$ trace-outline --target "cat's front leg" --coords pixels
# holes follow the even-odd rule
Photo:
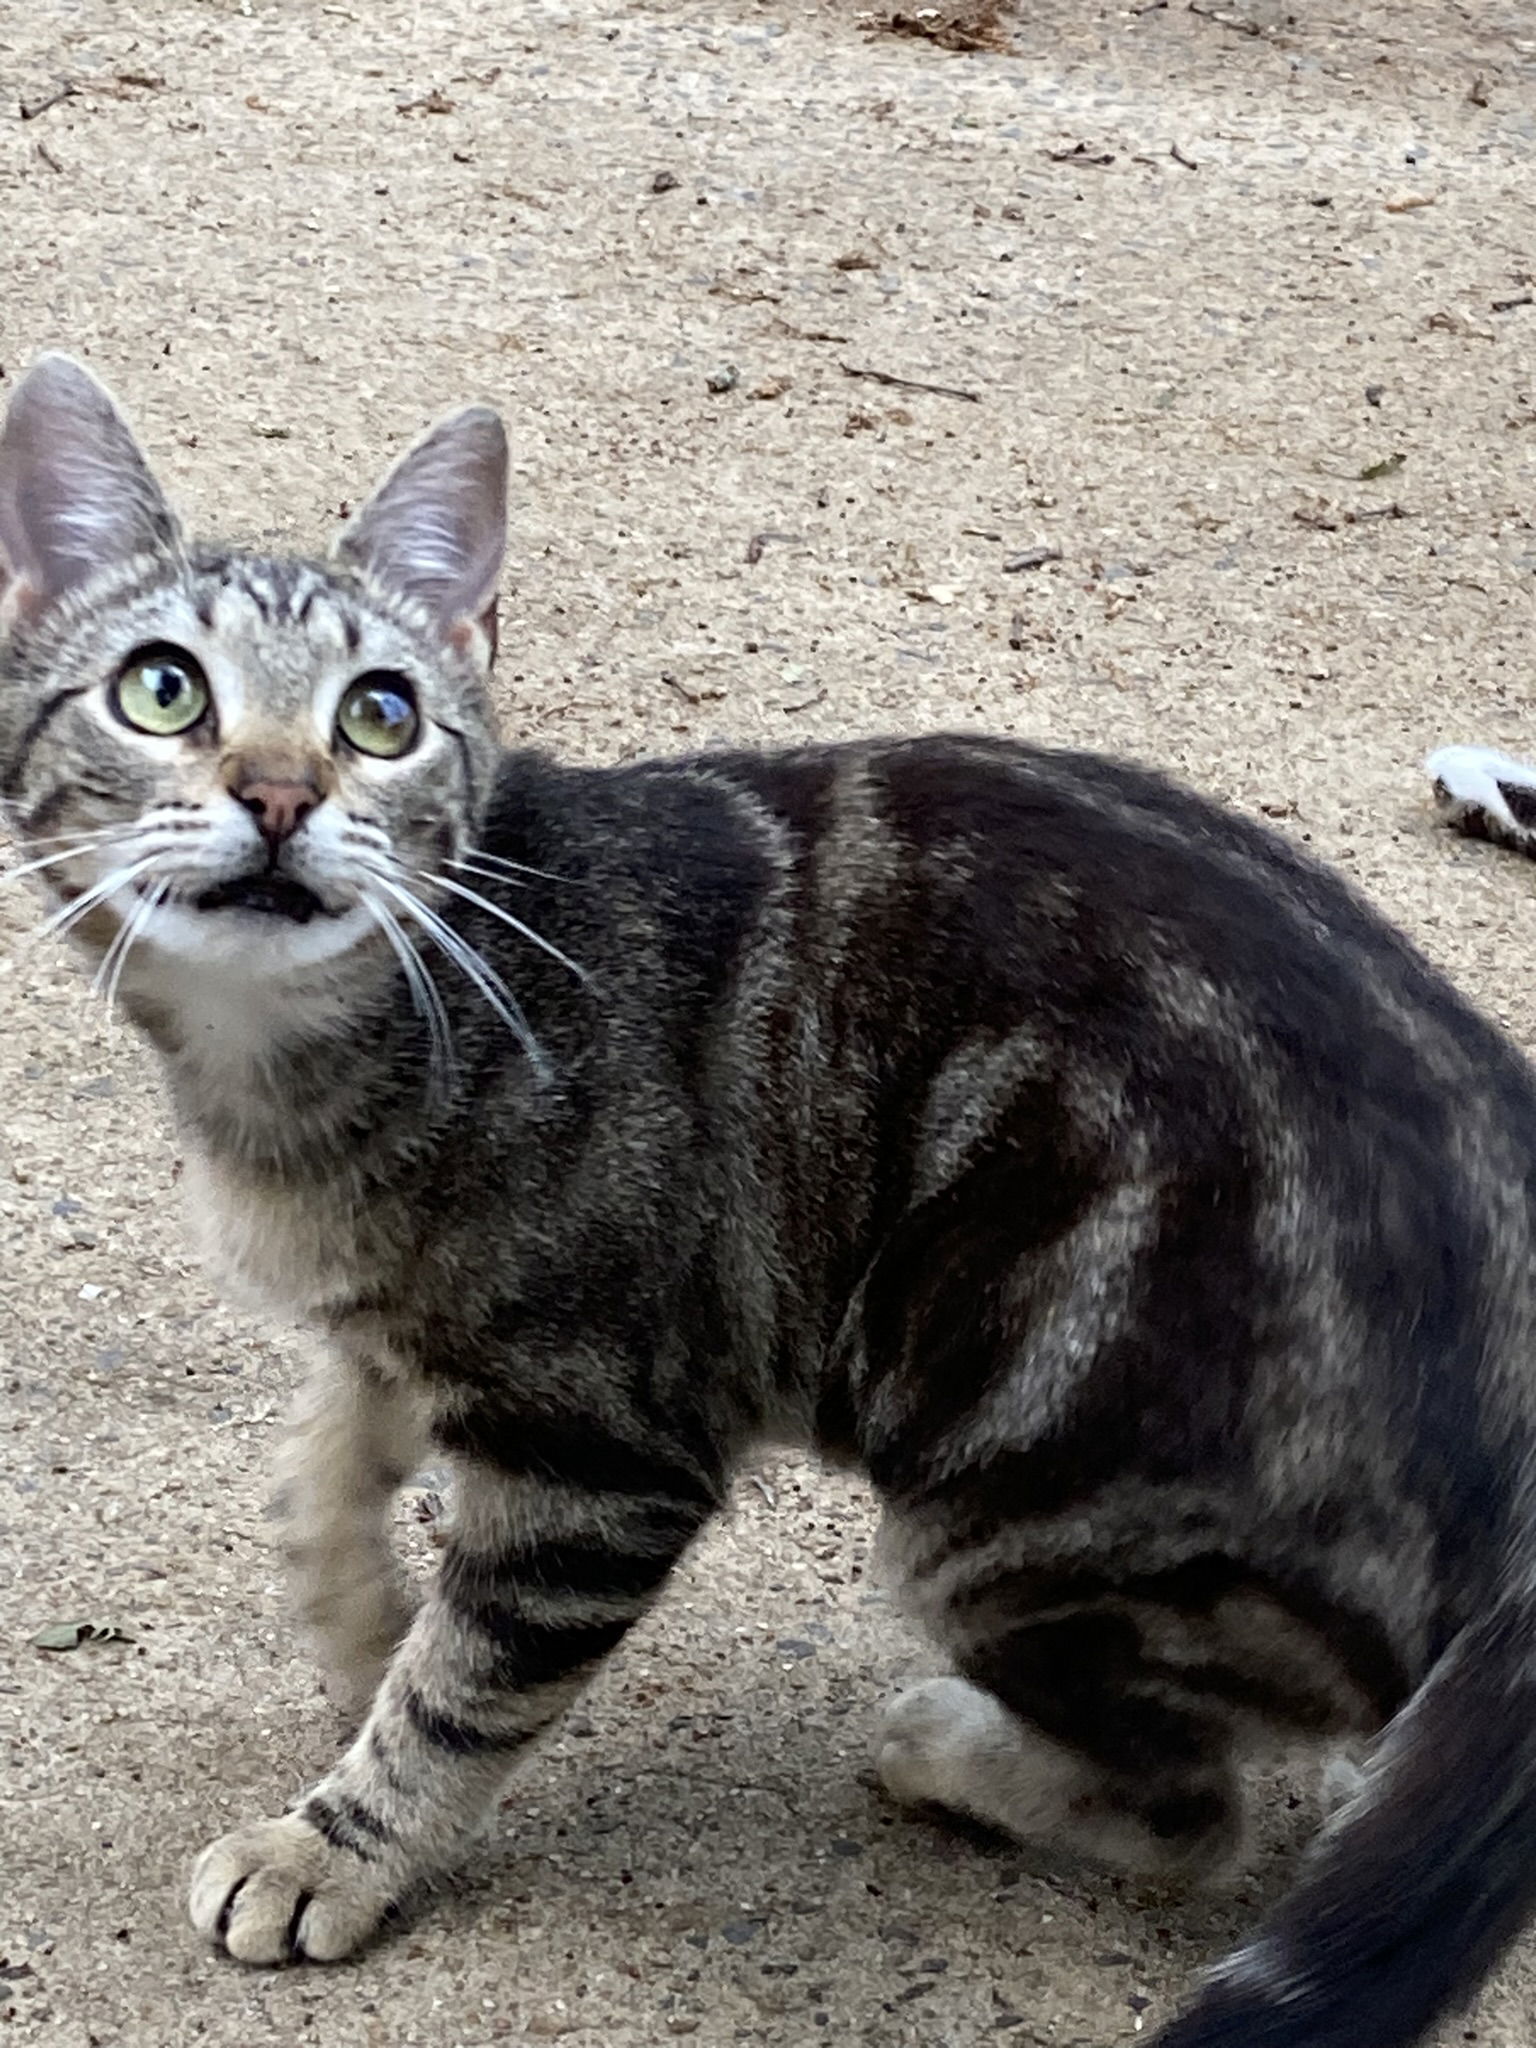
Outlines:
[[[387,1531],[387,1513],[395,1494],[419,1463],[427,1447],[426,1419],[418,1392],[367,1360],[329,1353],[316,1364],[296,1400],[278,1461],[278,1503],[283,1519],[283,1548],[298,1618],[313,1643],[327,1694],[355,1724],[365,1714],[414,1610]]]
[[[575,1479],[509,1482],[473,1464],[460,1471],[455,1521],[437,1578],[388,1671],[361,1733],[335,1769],[285,1816],[231,1833],[203,1853],[194,1872],[189,1906],[194,1925],[237,1959],[255,1963],[337,1959],[354,1951],[421,1880],[452,1865],[491,1811],[514,1759],[570,1701],[647,1605],[716,1502],[715,1489],[662,1465],[652,1488],[595,1493]]]

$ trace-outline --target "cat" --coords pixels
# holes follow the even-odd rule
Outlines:
[[[48,915],[159,1055],[205,1254],[230,1287],[324,1332],[327,1361],[300,1398],[282,1480],[299,1613],[358,1732],[335,1768],[284,1815],[224,1835],[195,1864],[191,1921],[228,1955],[256,1964],[349,1956],[473,1839],[513,1765],[656,1597],[754,1445],[793,1441],[869,1475],[908,1603],[954,1667],[894,1702],[878,1754],[888,1789],[1126,1869],[1190,1880],[1229,1868],[1244,1844],[1237,1760],[1260,1737],[1372,1741],[1355,1791],[1324,1826],[1289,1895],[1157,2038],[1162,2048],[1402,2048],[1475,1989],[1536,1901],[1536,1087],[1523,1058],[1351,890],[1277,836],[1135,765],[961,734],[579,768],[500,744],[488,699],[507,490],[504,429],[485,407],[448,415],[400,460],[319,561],[189,545],[110,395],[72,359],[49,355],[18,383],[0,444],[0,795]],[[385,1537],[387,1503],[430,1446],[455,1468],[455,1509],[439,1568],[413,1614]]]

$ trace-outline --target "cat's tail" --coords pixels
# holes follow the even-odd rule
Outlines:
[[[1462,1632],[1383,1735],[1359,1791],[1325,1828],[1297,1885],[1250,1942],[1217,1966],[1193,2007],[1156,2038],[1155,2048],[1409,2048],[1440,2015],[1471,1996],[1536,1903],[1536,1587],[1535,1583]]]

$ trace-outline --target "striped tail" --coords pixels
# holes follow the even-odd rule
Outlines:
[[[1194,2006],[1156,2038],[1155,2048],[1408,2048],[1443,2014],[1471,1997],[1536,1905],[1536,1599],[1507,1601],[1456,1639],[1421,1688],[1383,1734],[1361,1790],[1326,1829],[1296,1890],[1281,1903],[1254,1940],[1217,1967]]]

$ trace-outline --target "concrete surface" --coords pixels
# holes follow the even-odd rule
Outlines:
[[[1238,0],[1210,11],[1044,0],[1020,10],[1006,51],[965,55],[862,30],[851,7],[800,0],[352,0],[27,0],[0,21],[0,389],[42,344],[79,349],[117,386],[191,512],[248,538],[308,544],[433,412],[478,394],[506,408],[518,453],[501,693],[510,731],[590,759],[704,742],[974,724],[1151,756],[1339,860],[1526,1043],[1536,1040],[1536,916],[1528,867],[1436,833],[1417,765],[1442,740],[1536,748],[1529,689],[1536,568],[1536,26],[1523,0]],[[662,2043],[1113,2044],[1152,2034],[1200,1964],[1274,1894],[1313,1809],[1306,1789],[1268,1779],[1261,1859],[1234,1899],[1196,1909],[1121,1884],[1073,1881],[886,1811],[864,1776],[877,1700],[924,1659],[863,1576],[870,1521],[862,1495],[796,1465],[767,1469],[555,1744],[522,1775],[482,1858],[399,1939],[353,1967],[266,1977],[214,1963],[181,1923],[184,1866],[209,1836],[284,1799],[331,1756],[335,1730],[288,1629],[262,1511],[265,1472],[295,1344],[218,1308],[187,1259],[170,1145],[147,1063],[84,997],[15,890],[0,905],[1,1726],[0,2009],[6,2039],[68,2044]],[[1449,2042],[1528,2048],[1536,2025],[1536,1946],[1529,1942]],[[27,1644],[39,1625],[88,1618],[135,1638],[51,1656]],[[851,377],[842,364],[974,392],[978,402]]]

